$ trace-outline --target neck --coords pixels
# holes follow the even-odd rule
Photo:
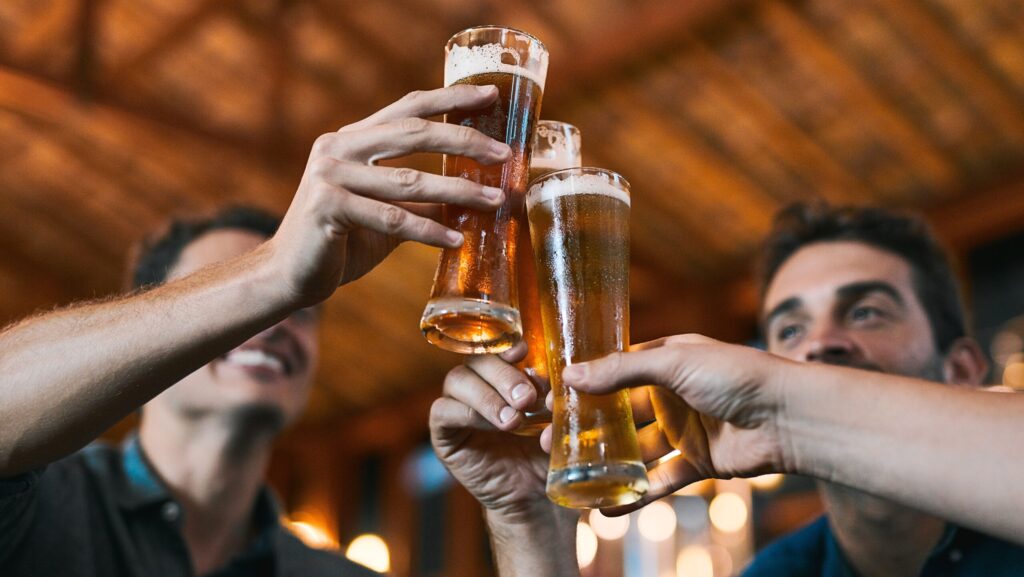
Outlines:
[[[873,496],[842,486],[821,484],[820,488],[827,507],[830,526],[844,555],[860,577],[915,577],[919,575],[929,555],[942,537],[946,523],[942,520]]]
[[[250,535],[253,508],[259,491],[263,485],[274,432],[257,430],[235,421],[215,418],[182,419],[159,410],[146,411],[140,427],[140,442],[145,453],[157,473],[183,508],[183,535],[191,553],[196,574],[202,575],[220,567],[242,549]]]

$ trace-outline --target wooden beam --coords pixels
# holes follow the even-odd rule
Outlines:
[[[914,165],[924,179],[934,191],[945,191],[955,184],[957,176],[952,163],[946,156],[891,104],[885,101],[871,86],[862,75],[837,53],[829,43],[786,2],[764,2],[759,13],[766,26],[775,32],[775,37],[785,46],[793,58],[809,60],[819,71],[822,77],[837,85],[840,90],[857,108],[877,121],[886,134],[903,153],[906,162]]]
[[[91,98],[95,89],[94,83],[96,72],[99,66],[97,51],[97,40],[98,28],[97,24],[100,0],[81,0],[78,21],[76,59],[74,75],[74,81],[79,97],[87,100]]]
[[[622,83],[628,72],[677,47],[685,33],[722,16],[753,4],[754,0],[648,0],[631,6],[629,18],[612,20],[605,28],[592,31],[585,40],[568,47],[563,54],[553,54],[552,59],[553,68],[557,64],[558,76],[547,85],[545,96],[545,108],[562,110],[575,98],[584,97],[602,87]]]
[[[988,188],[965,190],[948,201],[926,210],[925,215],[934,227],[937,234],[955,251],[963,253],[989,242],[995,241],[1015,233],[1024,232],[1024,174],[1018,174],[1015,178]]]
[[[54,49],[54,40],[70,37],[69,32],[73,29],[77,12],[81,13],[81,5],[69,1],[49,2],[48,7],[35,18],[27,22],[19,23],[18,29],[9,43],[5,43],[5,48],[10,51],[13,57],[22,62],[38,62],[41,57],[52,56]]]
[[[836,203],[864,202],[872,196],[866,184],[852,174],[807,133],[789,119],[768,99],[737,73],[703,42],[691,37],[685,49],[687,55],[693,58],[700,73],[716,93],[716,97],[732,99],[741,108],[747,111],[754,117],[773,147],[779,150],[781,158],[790,163],[790,168],[798,173],[807,173],[809,182],[820,187],[815,191],[824,199]],[[798,158],[797,167],[791,162]]]
[[[127,79],[145,67],[157,57],[187,39],[206,21],[217,12],[230,8],[238,4],[239,0],[201,0],[190,10],[174,21],[170,23],[147,44],[119,62],[113,63],[108,72],[104,74],[100,82],[102,87],[107,88],[124,84]]]
[[[923,58],[929,61],[955,82],[965,98],[975,103],[980,114],[991,118],[995,127],[1006,134],[1016,146],[1024,143],[1024,105],[979,67],[962,43],[957,40],[919,3],[899,0],[872,0],[891,20],[895,29],[901,31],[908,42],[917,46]]]

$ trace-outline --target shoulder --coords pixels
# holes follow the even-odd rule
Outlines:
[[[315,549],[307,546],[282,526],[278,531],[278,550],[281,556],[279,562],[282,569],[281,574],[286,577],[315,577],[319,576],[348,577],[379,577],[379,574],[350,561],[338,553]]]
[[[768,545],[757,555],[743,573],[743,577],[771,577],[775,576],[798,577],[820,575],[823,568],[829,530],[826,517],[822,516],[806,526],[782,537]]]

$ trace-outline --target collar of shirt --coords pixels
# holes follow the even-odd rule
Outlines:
[[[857,575],[845,557],[830,527],[826,524],[826,542],[822,573],[822,577],[857,577]],[[936,545],[929,554],[926,563],[942,554],[951,547],[958,535],[959,529],[955,525],[947,523],[943,534]]]
[[[161,513],[167,521],[176,521],[180,527],[181,508],[161,479],[157,476],[142,449],[137,433],[127,438],[122,448],[121,475],[116,476],[118,504],[127,511],[138,511],[151,506],[161,506]],[[280,523],[281,509],[269,488],[264,486],[258,494],[253,513],[253,539],[241,555],[246,558],[254,556],[272,553],[275,543],[274,534],[282,529]]]

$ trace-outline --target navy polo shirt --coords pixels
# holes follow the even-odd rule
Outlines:
[[[826,517],[822,516],[811,524],[772,543],[756,556],[748,568],[742,573],[742,577],[858,577],[844,556],[831,530]],[[1024,577],[1024,548],[996,538],[987,536],[961,527],[947,525],[946,531],[924,565],[919,577]]]
[[[119,447],[97,443],[41,469],[0,481],[0,576],[194,577],[192,564],[182,532],[183,509],[151,469],[135,436]],[[251,539],[246,548],[226,565],[205,577],[255,576],[260,577],[368,577],[378,575],[335,554],[308,548],[281,525],[279,508],[269,489],[263,488],[257,499],[252,518]]]

